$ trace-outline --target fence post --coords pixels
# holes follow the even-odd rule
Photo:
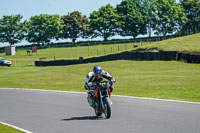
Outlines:
[[[89,42],[88,45],[88,56],[90,56],[89,46]]]
[[[30,61],[30,66],[32,66],[32,58]]]
[[[72,49],[71,51],[71,46],[69,44],[70,50],[69,48],[70,52],[69,55],[70,53],[70,60],[72,56],[71,53]]]

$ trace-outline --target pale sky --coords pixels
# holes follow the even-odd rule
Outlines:
[[[51,14],[66,15],[69,13],[67,12],[72,12],[77,10],[81,12],[83,15],[87,15],[89,18],[89,14],[96,10],[97,10],[102,6],[104,6],[110,3],[111,5],[115,7],[117,3],[118,5],[123,0],[0,0],[0,17],[1,19],[3,15],[12,15],[21,14],[23,17],[23,19],[28,19],[32,16],[42,14]]]

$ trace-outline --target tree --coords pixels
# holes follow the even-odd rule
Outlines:
[[[64,28],[63,26],[64,34],[64,38],[68,38],[72,39],[72,42],[75,43],[76,39],[80,37],[85,38],[88,36],[90,23],[89,22],[89,18],[88,20],[87,16],[83,15],[78,11],[73,11],[75,12],[70,13],[67,15],[66,16],[62,16],[62,20],[64,21]]]
[[[32,16],[30,20],[27,24],[28,33],[27,38],[28,41],[34,43],[41,44],[50,43],[52,38],[53,39],[59,40],[62,34],[63,23],[59,16],[60,15],[52,15],[42,14],[40,15]]]
[[[24,37],[25,32],[24,27],[24,22],[21,22],[22,18],[22,16],[20,15],[16,15],[12,16],[3,16],[2,20],[1,18],[0,21],[0,42],[4,42],[3,43],[7,42],[11,45],[13,45],[22,41]]]
[[[104,41],[107,41],[109,37],[111,37],[117,34],[117,31],[121,24],[121,21],[119,19],[120,17],[117,12],[116,9],[109,4],[105,6],[103,6],[97,11],[92,12],[90,15],[90,20],[91,26],[90,28],[93,33],[93,34],[92,38],[97,37],[99,36],[104,38]]]
[[[191,30],[192,33],[197,33],[199,29],[200,32],[200,1],[198,0],[182,0],[181,3],[181,4],[185,10],[185,14],[187,15],[188,21],[184,26],[185,29]]]
[[[121,27],[122,31],[119,33],[123,36],[133,36],[131,37],[135,38],[140,34],[146,34],[147,32],[148,14],[146,9],[145,8],[144,4],[142,0],[124,0],[118,5],[117,6],[117,10],[120,16],[123,23]]]
[[[187,19],[183,9],[179,4],[174,1],[176,0],[157,0],[156,3],[156,5],[157,9],[155,13],[156,15],[153,26],[153,28],[156,32],[154,33],[158,35],[163,35],[164,39],[165,38],[167,34],[171,33],[171,34],[181,29],[182,25],[186,23],[187,21]]]
[[[157,9],[155,3],[157,1],[153,0],[141,0],[141,6],[145,8],[144,9],[147,14],[147,25],[149,37],[151,37],[153,25],[153,21],[154,21],[156,16],[155,12]]]

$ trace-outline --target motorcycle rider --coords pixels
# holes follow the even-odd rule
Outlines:
[[[93,92],[95,88],[96,84],[95,82],[97,81],[98,82],[102,81],[103,79],[104,78],[110,81],[111,83],[117,82],[116,81],[115,78],[110,75],[107,71],[103,70],[102,69],[100,66],[96,65],[95,67],[94,65],[93,71],[89,72],[86,77],[85,82],[85,89],[89,90],[88,91],[88,96],[87,98],[90,106],[94,106],[92,96],[93,96]],[[111,89],[111,93],[114,87],[113,84],[111,84],[110,89]]]

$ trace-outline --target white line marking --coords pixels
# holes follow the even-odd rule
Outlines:
[[[31,89],[17,88],[0,88],[0,89],[9,90],[19,90],[32,91],[36,91],[47,92],[60,93],[68,93],[81,94],[87,94],[87,92],[79,92],[69,91],[65,91],[53,90],[49,90],[35,89]]]
[[[173,100],[165,99],[151,98],[140,97],[128,96],[117,95],[113,95],[113,96],[125,98],[139,99],[144,100],[149,100],[158,101],[171,102],[182,103],[195,104],[199,104],[200,106],[200,102],[193,102],[187,101]]]
[[[195,102],[185,101],[175,100],[163,99],[153,98],[137,97],[131,96],[115,95],[111,95],[115,97],[128,98],[137,99],[146,100],[161,101],[169,102],[184,103],[195,104],[199,104],[200,106],[200,102]],[[86,95],[88,93],[84,92],[80,92],[66,91],[49,90],[33,89],[16,88],[15,88],[0,88],[1,89],[5,89],[9,90],[7,89],[14,90],[19,90],[34,91],[48,92],[61,93],[67,93],[78,94],[82,94]]]
[[[1,124],[8,126],[21,131],[27,133],[33,133],[29,131],[18,127],[10,124],[8,124],[4,122],[2,122],[0,121]]]

